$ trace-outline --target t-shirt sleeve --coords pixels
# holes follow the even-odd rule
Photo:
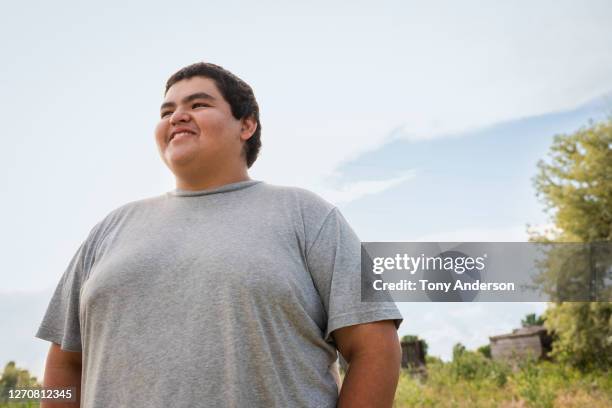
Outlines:
[[[93,259],[93,236],[99,224],[90,232],[88,237],[80,246],[72,258],[62,276],[54,292],[42,321],[34,337],[59,344],[63,350],[82,352],[80,321],[79,315],[80,293],[84,279]]]
[[[333,208],[326,217],[311,246],[306,253],[307,263],[315,285],[321,297],[327,316],[327,325],[325,333],[325,341],[332,341],[330,336],[333,331],[340,328],[353,325],[384,320],[393,320],[397,328],[402,321],[402,317],[396,305],[392,301],[382,302],[361,302],[361,242],[348,223],[337,208]]]

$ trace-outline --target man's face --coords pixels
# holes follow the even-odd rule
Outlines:
[[[175,175],[185,172],[191,172],[203,169],[214,172],[220,171],[229,162],[235,163],[237,159],[244,161],[241,155],[244,141],[241,137],[241,121],[233,117],[230,106],[217,88],[213,80],[203,77],[194,77],[176,82],[168,90],[160,110],[160,120],[155,131],[156,142],[162,159]]]

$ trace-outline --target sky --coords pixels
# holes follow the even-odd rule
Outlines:
[[[538,160],[545,158],[554,135],[573,131],[612,113],[612,4],[608,1],[521,1],[505,2],[463,1],[311,2],[300,4],[229,2],[220,3],[104,2],[14,2],[5,6],[0,18],[2,64],[0,112],[4,131],[0,181],[4,192],[1,208],[0,332],[12,334],[0,338],[0,366],[11,359],[41,376],[48,343],[32,338],[53,291],[68,262],[93,225],[113,209],[127,202],[173,190],[173,177],[158,156],[153,136],[166,79],[180,67],[202,60],[221,64],[252,85],[261,108],[263,152],[251,171],[251,178],[310,189],[338,206],[363,241],[525,241],[527,225],[541,227],[551,223],[531,184]],[[545,304],[466,304],[398,303],[404,318],[399,334],[418,334],[429,342],[431,354],[449,358],[453,344],[459,341],[472,348],[487,343],[489,336],[511,331],[526,313],[544,311]]]

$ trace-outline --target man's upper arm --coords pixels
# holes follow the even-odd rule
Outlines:
[[[68,351],[61,349],[60,345],[55,343],[51,343],[47,358],[47,366],[59,367],[63,366],[80,367],[82,364],[82,353],[78,352]]]
[[[374,354],[390,352],[397,355],[397,359],[401,358],[401,348],[394,320],[383,320],[374,322],[358,324],[337,329],[332,332],[332,336],[339,351],[348,363],[356,356],[362,354]]]

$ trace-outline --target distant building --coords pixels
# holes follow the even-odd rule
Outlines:
[[[401,341],[402,356],[401,365],[404,368],[409,368],[414,371],[425,370],[426,363],[425,358],[425,349],[423,340],[415,340],[411,341]]]
[[[547,359],[549,353],[552,349],[552,338],[544,327],[540,325],[535,325],[513,330],[513,333],[494,336],[490,337],[491,358],[495,360],[510,360],[523,359],[530,356],[539,359]]]

